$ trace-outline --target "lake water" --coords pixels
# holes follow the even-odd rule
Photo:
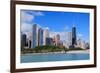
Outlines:
[[[21,55],[21,63],[25,63],[36,62],[43,62],[56,61],[65,61],[78,60],[88,60],[89,58],[89,54],[88,53],[84,53],[80,54],[82,53],[77,54],[69,53],[62,53],[64,54],[61,53],[59,54],[25,54]]]

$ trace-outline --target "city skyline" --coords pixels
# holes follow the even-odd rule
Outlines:
[[[21,10],[21,18],[22,30],[20,31],[25,32],[29,32],[31,28],[31,26],[35,23],[39,25],[39,27],[46,28],[48,28],[50,31],[50,35],[52,35],[56,33],[57,34],[61,33],[62,34],[66,34],[64,33],[69,32],[71,31],[73,26],[75,26],[77,29],[77,37],[80,38],[84,39],[85,41],[89,41],[89,13],[85,13],[73,12],[60,12],[46,11],[42,11],[26,10]],[[65,35],[61,36],[64,37],[65,37]]]
[[[60,34],[56,34],[52,37],[49,36],[49,29],[47,28],[43,30],[44,29],[40,28],[37,24],[34,24],[32,27],[32,31],[31,35],[28,35],[24,33],[21,33],[21,42],[22,46],[20,47],[33,48],[34,48],[38,46],[44,46],[48,45],[61,47],[65,48],[63,47],[68,48],[76,48],[81,47],[79,48],[87,49],[89,46],[89,42],[83,41],[85,40],[79,39],[77,41],[77,35],[76,31],[77,31],[76,27],[74,27],[73,26],[72,31],[68,32],[66,35],[66,36],[68,39],[63,38],[66,40],[62,40]],[[27,37],[30,36],[32,37]]]

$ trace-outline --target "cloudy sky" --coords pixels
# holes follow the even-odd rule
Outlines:
[[[21,32],[28,33],[26,32],[31,32],[32,28],[32,25],[36,23],[36,25],[37,23],[39,27],[43,28],[48,27],[50,32],[51,37],[52,36],[56,34],[60,34],[62,40],[64,40],[64,37],[66,40],[66,32],[68,32],[72,31],[72,27],[75,26],[76,28],[77,35],[78,39],[79,37],[86,41],[89,41],[89,13],[85,13],[73,12],[63,12],[47,11],[43,11],[27,10],[21,10]]]

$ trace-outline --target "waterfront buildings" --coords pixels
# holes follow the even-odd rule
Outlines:
[[[37,24],[35,24],[33,25],[32,34],[32,40],[33,38],[32,43],[32,48],[35,48],[37,46],[42,46],[43,44],[43,29],[38,27]]]
[[[48,44],[47,40],[48,42],[48,38],[51,42],[52,41],[50,37],[49,39],[49,30],[50,29],[46,28],[44,30],[37,25],[38,24],[33,24],[32,29],[32,30],[31,34],[27,35],[28,36],[27,40],[28,46],[28,48],[36,48],[34,47],[39,46],[46,45],[46,42]],[[50,41],[49,43],[51,44]],[[25,38],[25,35],[24,36]]]
[[[48,28],[44,28],[44,29],[39,27],[37,24],[33,24],[31,33],[27,34],[22,34],[21,32],[21,47],[23,48],[27,47],[25,48],[29,47],[27,48],[35,48],[37,46],[49,45],[53,45],[61,47],[70,48],[68,49],[73,48],[78,48],[76,47],[85,49],[88,48],[89,50],[89,43],[87,43],[84,41],[80,39],[77,40],[77,38],[76,33],[77,35],[76,31],[76,27],[72,27],[72,31],[66,32],[66,36],[67,38],[68,39],[62,38],[66,40],[62,40],[61,37],[60,33],[58,34],[59,33],[53,34],[55,35],[51,37],[49,31],[49,29]]]

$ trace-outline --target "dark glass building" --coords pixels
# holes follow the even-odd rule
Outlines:
[[[31,44],[32,44],[31,40],[28,40],[28,48],[31,48]]]
[[[38,30],[38,46],[42,46],[43,44],[43,30],[44,29],[40,28]]]
[[[26,42],[27,38],[26,34],[22,34],[21,37],[21,48],[24,48],[26,46]]]
[[[73,27],[72,30],[72,46],[76,45],[77,44],[76,39],[76,27]]]
[[[46,45],[53,45],[53,39],[48,37],[47,39],[46,37]]]

